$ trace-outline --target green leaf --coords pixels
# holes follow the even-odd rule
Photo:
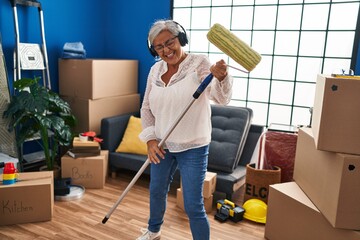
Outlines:
[[[48,166],[54,166],[55,155],[58,153],[58,146],[68,146],[72,143],[73,137],[72,127],[76,126],[76,118],[71,112],[69,104],[65,101],[56,93],[39,84],[39,78],[30,79],[28,78],[24,78],[14,82],[15,93],[3,114],[3,118],[10,118],[8,129],[10,132],[15,130],[17,143],[20,146],[28,139],[40,134],[41,134],[42,144],[45,154]]]

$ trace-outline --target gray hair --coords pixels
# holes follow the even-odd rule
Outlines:
[[[150,44],[151,45],[152,45],[154,40],[161,32],[166,30],[170,32],[175,36],[178,36],[181,30],[180,29],[179,24],[172,20],[157,20],[156,23],[155,21],[149,31],[148,36],[148,40]]]

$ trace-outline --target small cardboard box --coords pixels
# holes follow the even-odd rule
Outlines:
[[[353,155],[317,150],[315,144],[311,128],[299,128],[298,139],[295,158],[294,177],[295,181],[327,219],[333,227],[347,229],[360,230],[360,155]]]
[[[324,75],[318,75],[317,79],[315,96],[312,119],[312,126],[317,149],[321,150],[353,154],[360,154],[360,98],[360,81],[353,79],[337,77],[332,77]]]
[[[105,98],[93,100],[75,97],[63,96],[61,97],[69,103],[73,113],[77,119],[78,123],[74,130],[75,132],[82,133],[80,132],[95,131],[99,136],[101,129],[101,120],[106,117],[116,116],[116,115],[133,112],[138,112],[140,108],[140,94],[132,94],[130,95],[125,95]]]
[[[211,172],[206,172],[204,183],[203,195],[205,199],[210,198],[213,194],[215,191],[216,187],[216,183],[217,173]]]
[[[176,198],[176,203],[178,207],[185,211],[184,204],[183,196],[181,188],[179,188],[177,189]],[[213,195],[212,195],[208,198],[204,198],[204,205],[206,213],[210,213],[212,211],[213,203]]]
[[[80,185],[86,188],[95,188],[99,189],[104,187],[106,179],[108,166],[108,150],[102,150],[101,155],[97,156],[76,158],[76,159],[69,156],[67,154],[62,157],[61,160],[62,177],[65,178],[70,177],[72,180],[72,184]]]
[[[341,239],[354,240],[360,240],[360,231],[341,229],[332,227],[316,207],[296,183],[297,182],[288,182],[271,185],[270,187],[267,212],[267,218],[265,228],[265,238],[269,240],[303,240],[312,239],[316,240],[320,239],[325,240],[337,240]]]
[[[211,172],[207,171],[205,176],[203,190],[203,197],[205,198],[209,198],[212,196],[216,189],[216,181],[217,173],[213,172]],[[182,184],[180,180],[180,189],[182,186]]]
[[[136,94],[138,90],[138,61],[136,60],[87,59],[59,59],[59,91],[60,95],[76,97],[88,99],[96,99],[122,95]]]
[[[0,185],[0,225],[6,225],[26,223],[34,222],[47,221],[51,220],[53,215],[54,195],[54,188],[53,184],[54,180],[52,171],[42,171],[38,172],[29,172],[19,173],[17,182],[9,185]],[[4,177],[0,174],[0,179]]]

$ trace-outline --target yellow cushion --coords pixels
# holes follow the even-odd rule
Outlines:
[[[116,152],[130,153],[137,154],[147,155],[147,147],[146,143],[142,142],[139,138],[138,136],[142,130],[141,121],[141,119],[133,116],[131,116],[124,134],[123,138],[121,142],[116,150]]]

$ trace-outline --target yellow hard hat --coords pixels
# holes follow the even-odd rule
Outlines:
[[[265,202],[259,199],[248,199],[243,205],[245,212],[243,217],[246,219],[256,222],[261,223],[266,223],[267,205]]]

